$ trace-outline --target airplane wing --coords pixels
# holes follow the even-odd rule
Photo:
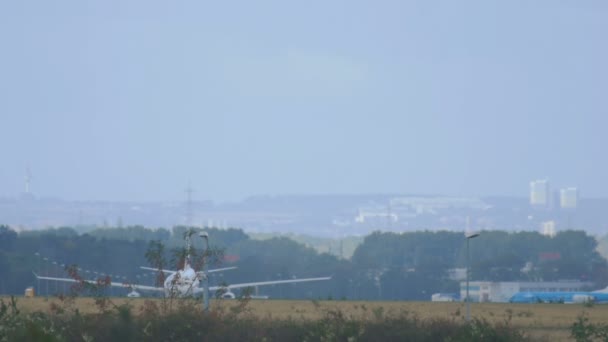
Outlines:
[[[159,269],[155,268],[140,266],[141,269],[152,271],[159,271]],[[167,273],[172,274],[178,272],[174,270],[170,270],[162,269],[163,274],[164,273]]]
[[[235,269],[238,267],[227,267],[223,268],[213,269],[206,271],[209,273],[219,272],[227,270]],[[141,266],[140,268],[146,270],[154,271],[158,271],[158,269],[154,268]],[[175,273],[178,271],[172,270],[167,270],[163,269],[162,271],[165,273],[171,273],[169,274]]]
[[[119,287],[128,288],[136,290],[151,291],[164,291],[164,288],[160,287],[148,286],[135,284],[121,283],[112,282],[108,285],[115,287]],[[48,280],[68,282],[75,283],[80,282],[71,278],[62,278],[52,277],[40,276],[33,272],[37,279]],[[97,282],[92,280],[83,280],[90,284],[97,284]]]
[[[304,278],[300,279],[280,280],[271,281],[255,282],[248,283],[232,284],[225,286],[213,286],[209,287],[209,291],[215,291],[221,289],[228,289],[228,290],[232,289],[250,287],[270,285],[292,283],[307,282],[327,280],[331,280],[331,277],[321,277],[317,278]],[[199,292],[203,290],[202,288],[197,288],[196,291]]]
[[[211,273],[224,271],[227,270],[235,269],[238,268],[234,266],[232,267],[228,267],[215,269],[211,269],[207,271],[207,273]]]

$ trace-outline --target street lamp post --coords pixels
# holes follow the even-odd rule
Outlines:
[[[49,277],[49,272],[48,259],[49,258],[45,257],[42,259],[45,261],[46,271],[46,276]],[[45,294],[48,298],[49,291],[48,284],[48,280],[45,280],[46,289]]]
[[[63,282],[63,286],[62,287],[64,288],[62,289],[63,291],[64,296],[66,293],[66,287],[67,283],[65,282]],[[65,272],[65,264],[60,264],[61,267],[60,272]]]
[[[57,273],[58,273],[57,269],[58,265],[56,261],[54,261],[52,262],[53,266],[53,270],[54,276],[58,276]],[[57,295],[59,291],[57,281],[55,281],[55,295]]]
[[[203,292],[203,312],[208,314],[209,308],[209,292],[208,269],[208,260],[207,260],[209,249],[208,236],[208,232],[202,232],[198,235],[205,240],[205,250],[203,256],[203,287],[204,285]]]
[[[466,261],[466,294],[465,298],[466,306],[466,321],[469,322],[470,320],[470,306],[469,287],[469,283],[470,263],[469,240],[479,236],[478,232],[473,234],[470,234],[466,235],[466,252],[467,256]]]
[[[40,280],[38,277],[36,277],[37,281],[37,286],[35,290],[35,294],[37,295],[41,295]],[[38,269],[39,274],[41,270],[41,258],[39,253],[37,252],[33,254],[37,255]]]

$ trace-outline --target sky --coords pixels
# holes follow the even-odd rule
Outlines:
[[[190,182],[196,199],[229,201],[262,194],[321,194],[408,193],[459,196],[527,196],[531,180],[548,178],[554,188],[578,186],[583,197],[608,197],[608,161],[605,150],[608,145],[608,2],[602,0],[420,1],[359,1],[355,0],[265,1],[121,1],[21,1],[0,1],[0,197],[14,197],[23,192],[26,169],[31,171],[31,189],[37,196],[79,200],[176,200],[185,198],[185,189]]]

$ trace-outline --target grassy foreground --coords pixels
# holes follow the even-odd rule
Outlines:
[[[112,336],[90,334],[94,340],[120,337],[127,340],[199,340],[203,338],[210,340],[306,340],[310,341],[333,340],[357,341],[364,340],[402,340],[423,341],[446,340],[454,341],[487,340],[517,341],[521,340],[558,341],[571,341],[573,328],[583,323],[581,336],[604,336],[593,325],[601,327],[608,322],[608,305],[521,304],[471,303],[471,312],[474,323],[469,325],[464,323],[465,307],[462,303],[404,302],[262,300],[242,301],[212,301],[212,314],[205,316],[200,313],[200,302],[173,300],[112,298],[104,309],[92,298],[77,298],[73,301],[39,297],[34,298],[18,298],[15,306],[21,316],[44,317],[48,319],[43,325],[53,323],[57,329],[73,330],[66,340],[87,340],[79,337],[87,336],[87,318],[94,317],[97,325],[108,324],[107,330],[115,330]],[[170,335],[172,330],[187,331],[185,335]],[[4,301],[10,313],[10,298],[3,297]],[[121,328],[127,335],[121,335]]]

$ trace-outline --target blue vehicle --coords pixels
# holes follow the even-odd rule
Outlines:
[[[520,292],[516,293],[510,298],[509,302],[514,303],[564,303],[568,304],[575,303],[588,303],[590,302],[600,304],[604,304],[608,303],[608,288],[603,290],[590,292],[581,291],[569,292]]]

